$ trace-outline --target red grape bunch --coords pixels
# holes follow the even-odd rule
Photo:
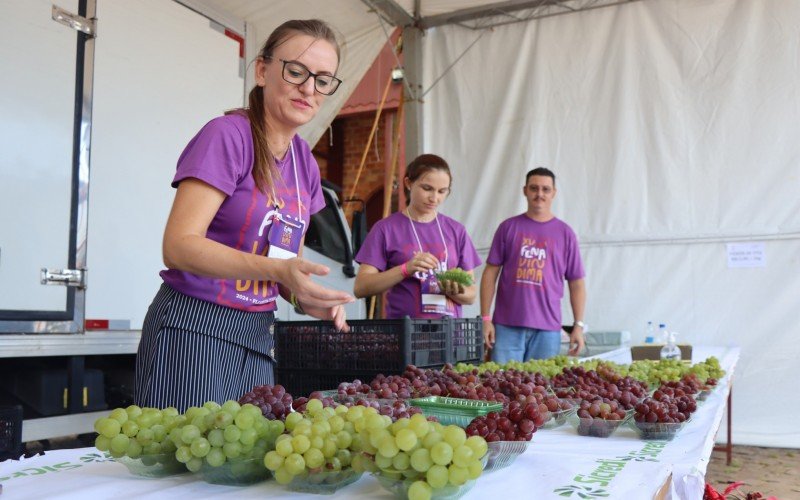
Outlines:
[[[291,394],[287,393],[282,385],[261,385],[255,387],[243,395],[238,401],[240,405],[248,404],[252,404],[260,408],[263,415],[270,420],[285,420],[285,418],[292,410],[292,405],[293,399]]]
[[[579,422],[577,429],[578,434],[583,436],[606,437],[610,436],[625,419],[626,415],[626,409],[615,400],[604,398],[598,396],[591,400],[583,400],[579,405],[577,415]]]
[[[501,412],[492,412],[485,416],[479,416],[472,420],[466,429],[467,435],[472,436],[482,436],[487,442],[504,441],[530,441],[537,428],[545,423],[546,416],[540,410],[540,405],[533,403],[529,403],[523,406],[517,401],[513,401]]]

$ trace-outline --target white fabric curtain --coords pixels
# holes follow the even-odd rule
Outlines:
[[[556,171],[558,192],[553,210],[578,233],[587,270],[588,300],[587,320],[595,330],[631,330],[634,342],[643,341],[645,321],[665,322],[681,334],[678,339],[693,344],[741,344],[742,356],[734,386],[734,439],[737,443],[800,448],[800,433],[792,419],[800,410],[800,398],[793,398],[800,331],[795,312],[800,301],[800,72],[800,2],[792,0],[644,0],[639,2],[477,31],[450,25],[430,30],[423,39],[425,93],[423,108],[424,152],[442,154],[454,170],[453,192],[443,211],[463,222],[484,256],[499,222],[526,209],[521,190],[527,170],[544,165]],[[765,241],[766,267],[730,269],[725,258],[727,242]],[[571,317],[565,298],[565,318]]]

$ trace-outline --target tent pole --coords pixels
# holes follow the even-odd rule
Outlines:
[[[422,50],[421,46],[423,31],[414,27],[407,27],[403,31],[404,75],[413,94],[404,96],[405,115],[405,156],[407,160],[415,158],[423,152],[424,147],[422,135],[422,103],[419,97],[422,91]]]

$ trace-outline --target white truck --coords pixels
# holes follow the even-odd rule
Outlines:
[[[112,405],[123,400],[131,385],[133,362],[146,309],[160,283],[162,233],[173,195],[170,183],[181,149],[205,122],[229,109],[243,106],[247,90],[244,76],[247,66],[241,52],[242,37],[177,2],[157,0],[131,2],[60,0],[57,7],[45,0],[0,0],[0,5],[9,22],[0,35],[0,239],[0,382],[0,404],[24,403],[26,412],[21,434],[23,442],[89,431],[103,403],[103,385]],[[325,186],[326,208],[312,219],[306,239],[305,258],[328,265],[332,273],[318,280],[328,287],[351,291],[355,271],[350,232],[335,191]],[[281,300],[277,317],[297,320],[297,314]],[[364,318],[363,300],[349,306],[349,318]],[[87,318],[99,329],[86,331]]]

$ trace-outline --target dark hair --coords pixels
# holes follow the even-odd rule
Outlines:
[[[272,185],[279,176],[276,166],[273,153],[270,148],[267,139],[266,131],[263,86],[255,85],[249,94],[249,106],[246,110],[250,124],[253,137],[254,149],[253,175],[256,186],[264,194],[268,186]],[[294,35],[300,34],[327,41],[335,48],[338,60],[340,56],[340,48],[333,30],[326,22],[315,19],[309,20],[290,20],[277,27],[270,35],[259,53],[259,57],[269,61],[275,49]]]
[[[445,160],[437,155],[431,154],[423,154],[414,159],[406,168],[405,177],[414,182],[425,174],[433,170],[438,170],[446,172],[452,184],[452,175],[449,166]],[[404,185],[404,192],[407,199],[410,199],[410,190]]]
[[[555,188],[555,174],[550,170],[544,167],[538,167],[527,172],[526,179],[526,186],[531,176],[545,176],[550,177],[553,181],[553,185]]]

